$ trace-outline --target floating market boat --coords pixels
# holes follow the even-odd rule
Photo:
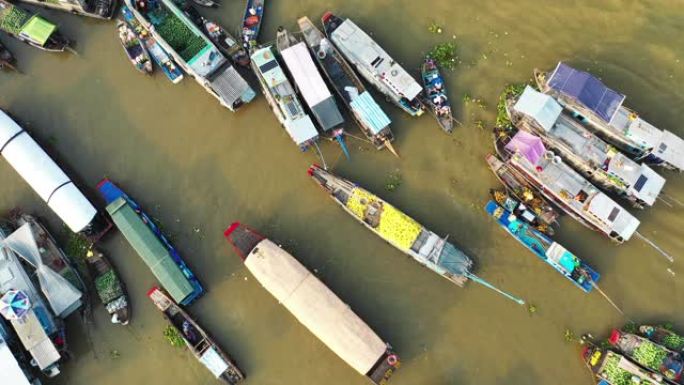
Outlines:
[[[95,242],[111,228],[111,223],[99,214],[95,208],[62,170],[36,142],[4,111],[0,110],[0,153],[15,170],[34,190],[74,233],[79,233],[87,237],[91,242]]]
[[[484,285],[521,304],[525,303],[521,300],[501,291],[475,275],[470,270],[473,264],[472,260],[463,252],[447,241],[447,237],[443,238],[425,228],[420,224],[382,199],[350,181],[332,174],[315,165],[309,168],[308,173],[314,181],[326,191],[334,201],[355,219],[381,238],[393,246],[411,257],[419,263],[462,288],[469,279]]]
[[[117,7],[119,3],[118,0],[32,0],[18,0],[21,2],[46,8],[59,10],[83,16],[104,19],[110,19],[114,16]]]
[[[684,359],[681,355],[653,342],[646,338],[614,329],[610,335],[609,342],[616,350],[643,367],[655,373],[662,375],[667,382],[673,384],[680,384],[684,383],[682,376],[684,369]]]
[[[422,88],[408,72],[386,52],[367,34],[349,19],[343,20],[328,11],[322,18],[325,32],[328,37],[366,80],[372,84],[382,93],[397,105],[412,116],[420,116],[425,111],[420,99]]]
[[[169,323],[178,333],[182,338],[188,348],[199,362],[204,366],[218,379],[228,384],[236,384],[242,381],[245,377],[238,367],[233,361],[193,319],[164,292],[160,289],[156,287],[148,291],[147,295],[161,312]]]
[[[245,11],[242,22],[242,43],[244,48],[251,54],[252,49],[257,46],[257,41],[263,19],[264,11],[264,6],[265,0],[247,0]]]
[[[294,89],[279,64],[270,46],[255,50],[251,56],[251,65],[258,79],[264,94],[276,117],[298,147],[303,151],[314,145],[320,137],[311,119],[302,106]]]
[[[153,61],[159,66],[170,81],[174,84],[179,83],[183,78],[183,73],[171,57],[157,42],[150,32],[146,28],[141,25],[127,6],[122,5],[121,10],[122,16],[130,28],[134,30],[140,40],[144,45]]]
[[[489,201],[485,207],[486,212],[493,217],[501,227],[505,229],[509,234],[534,254],[561,274],[586,293],[590,292],[600,277],[600,274],[561,245],[539,231],[530,226],[526,221],[509,211],[505,209],[494,201]]]
[[[290,254],[268,239],[236,221],[223,233],[248,269],[262,286],[302,324],[344,361],[359,373],[367,377],[375,384],[385,384],[400,365],[399,358],[390,345],[384,341],[335,294]]]
[[[145,74],[151,74],[153,70],[152,62],[148,53],[142,42],[139,39],[134,31],[122,20],[117,23],[117,27],[119,34],[119,38],[129,60],[137,70]]]
[[[338,108],[333,95],[329,90],[314,62],[305,43],[297,39],[285,29],[281,27],[277,30],[276,46],[292,78],[299,93],[307,104],[319,126],[326,135],[337,140],[348,159],[349,153],[344,140],[344,119]]]
[[[527,182],[523,175],[503,162],[494,155],[488,153],[486,160],[490,168],[501,183],[505,186],[507,193],[533,211],[540,223],[536,229],[553,236],[553,225],[558,223],[559,213],[550,202],[542,195],[535,190],[534,186]],[[491,194],[500,204],[504,204],[505,200],[496,199],[496,194]]]
[[[154,222],[135,201],[108,179],[104,179],[98,183],[97,188],[107,205],[106,209],[121,232],[162,285],[176,302],[182,305],[188,305],[201,296],[204,290],[198,279],[185,263],[178,252],[171,244]]]
[[[188,5],[183,8],[184,13],[193,21],[218,48],[222,53],[230,58],[234,63],[244,67],[249,67],[250,60],[247,52],[242,46],[237,39],[224,28],[218,24],[205,18],[193,7]]]
[[[538,92],[527,85],[522,94],[509,97],[506,104],[508,113],[512,123],[519,129],[527,131],[539,136],[547,147],[553,149],[570,165],[595,184],[625,198],[636,207],[652,206],[662,190],[666,180],[646,165],[640,165],[609,145],[563,112],[563,108],[551,96]]]
[[[390,143],[395,139],[390,127],[391,121],[376,102],[348,63],[335,47],[311,21],[308,17],[302,17],[297,21],[306,42],[330,83],[351,113],[355,121],[364,134],[378,150],[387,147],[393,154],[398,155]]]
[[[9,50],[1,44],[0,45],[0,69],[6,68],[14,70],[16,70],[15,63],[15,59]]]
[[[588,227],[605,235],[615,242],[620,243],[629,240],[636,231],[640,223],[637,219],[566,164],[551,151],[547,151],[541,139],[536,136],[525,131],[519,131],[512,137],[496,137],[495,146],[500,157],[508,166],[516,170],[541,194],[579,222]]]
[[[555,232],[553,228],[541,221],[539,217],[533,209],[515,198],[504,189],[490,189],[490,193],[492,200],[509,212],[515,215],[517,219],[526,223],[533,227],[536,230],[549,236],[553,236]]]
[[[60,34],[57,30],[57,26],[37,14],[32,14],[25,10],[5,0],[0,0],[0,29],[10,35],[30,45],[45,51],[56,52],[62,52],[69,47],[69,41]]]
[[[673,351],[680,352],[684,352],[684,337],[678,334],[673,331],[661,326],[645,325],[641,325],[638,330],[639,334],[644,337],[647,338],[655,343],[663,346]]]
[[[108,313],[112,316],[111,321],[116,324],[128,325],[130,318],[130,310],[128,298],[124,286],[119,277],[103,253],[97,250],[89,249],[85,259],[92,277],[94,277],[94,283],[97,294]]]
[[[623,105],[625,96],[607,87],[598,79],[589,73],[577,70],[559,61],[555,69],[549,74],[535,69],[535,78],[539,88],[543,92],[554,97],[565,108],[571,111],[577,118],[613,144],[637,160],[671,169],[684,170],[684,140],[669,131],[660,129],[645,121],[637,113]]]
[[[601,349],[595,346],[587,346],[583,349],[582,356],[587,366],[595,376],[597,385],[632,385],[636,384],[645,385],[662,385],[662,380],[656,375],[645,370],[625,357],[613,351]]]
[[[249,85],[218,49],[171,0],[142,0],[133,4],[131,0],[124,1],[136,18],[152,35],[163,49],[170,54],[182,69],[192,77],[224,106],[232,111],[236,110],[253,99],[256,95]]]
[[[440,126],[445,132],[450,133],[453,131],[454,121],[450,102],[447,93],[444,79],[441,75],[436,60],[427,57],[421,67],[421,72],[425,97],[425,103],[430,109],[437,120]]]

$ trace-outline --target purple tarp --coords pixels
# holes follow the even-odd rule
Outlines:
[[[538,160],[542,157],[546,150],[540,138],[525,131],[518,131],[508,144],[506,144],[505,149],[513,153],[518,152],[527,158],[533,165],[537,164]]]
[[[560,61],[547,82],[548,86],[564,94],[573,98],[594,112],[604,121],[609,122],[626,97],[625,96],[612,90],[604,85],[601,81],[596,78],[589,73],[577,70],[561,62]]]

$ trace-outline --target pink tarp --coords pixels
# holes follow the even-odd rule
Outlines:
[[[532,134],[525,131],[518,131],[508,144],[506,144],[505,148],[512,153],[518,152],[527,158],[532,164],[536,165],[538,161],[543,155],[546,150],[540,138]]]

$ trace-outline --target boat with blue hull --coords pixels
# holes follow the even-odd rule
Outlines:
[[[205,293],[198,279],[186,264],[178,252],[155,223],[153,219],[144,212],[141,206],[112,182],[106,178],[98,183],[97,190],[104,199],[106,203],[108,211],[121,231],[141,257],[148,265],[174,300],[183,305],[188,305]],[[124,206],[129,206],[149,230],[140,231],[135,226],[120,208]],[[150,240],[147,234],[150,230],[154,236],[155,240]],[[175,264],[170,266],[168,262],[169,257]]]
[[[552,239],[529,225],[512,213],[506,210],[494,201],[489,201],[484,208],[506,231],[534,254],[553,268],[585,292],[590,292],[600,278],[600,274]]]
[[[264,4],[265,0],[247,0],[245,11],[243,16],[242,27],[242,43],[244,48],[249,52],[257,46],[257,40],[263,19],[264,11]]]

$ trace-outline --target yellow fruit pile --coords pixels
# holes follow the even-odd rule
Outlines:
[[[391,241],[401,248],[407,250],[412,246],[420,233],[422,227],[417,222],[405,214],[388,204],[385,204],[378,229],[378,232],[385,238]]]
[[[357,187],[353,190],[352,194],[348,200],[346,204],[347,208],[353,212],[359,219],[363,219],[366,208],[369,204],[376,200],[376,197],[372,194],[365,190]]]

